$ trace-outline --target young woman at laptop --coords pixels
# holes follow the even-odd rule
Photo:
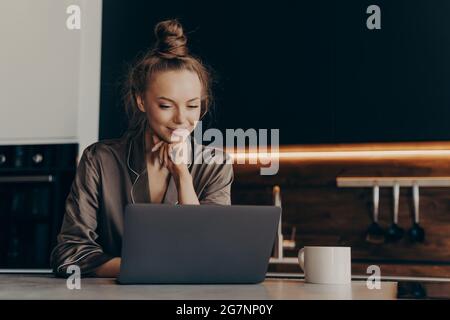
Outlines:
[[[51,263],[56,276],[68,276],[67,269],[70,265],[78,265],[83,276],[115,277],[119,274],[123,224],[123,210],[128,203],[147,203],[186,204],[212,204],[229,205],[233,173],[231,161],[221,149],[211,149],[209,154],[222,157],[223,161],[197,161],[208,147],[199,146],[190,134],[208,111],[211,101],[210,74],[200,60],[188,53],[185,36],[181,25],[175,19],[157,23],[155,30],[157,41],[154,47],[136,62],[130,70],[126,83],[125,102],[129,123],[128,131],[119,139],[101,141],[91,145],[84,150],[67,200],[63,224],[51,257]]]

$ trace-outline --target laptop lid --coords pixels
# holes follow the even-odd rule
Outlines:
[[[187,205],[149,204],[129,204],[125,210],[121,268],[118,283],[257,283],[264,280],[273,246],[281,212],[281,208],[273,206],[253,206],[235,205],[231,206],[211,205]]]

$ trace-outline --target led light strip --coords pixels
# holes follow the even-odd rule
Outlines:
[[[268,152],[229,152],[228,154],[235,159],[265,159],[269,158],[290,159],[335,159],[358,158],[390,158],[407,157],[405,158],[414,157],[428,157],[432,156],[437,157],[450,157],[450,150],[365,150],[359,151],[313,151],[273,152],[274,153]]]

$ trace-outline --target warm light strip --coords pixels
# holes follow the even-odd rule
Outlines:
[[[380,187],[392,187],[397,184],[401,187],[411,187],[416,184],[421,187],[450,187],[450,176],[423,177],[415,176],[416,177],[395,176],[393,177],[337,177],[336,181],[338,187],[374,187],[376,184]]]
[[[259,153],[255,152],[244,153],[246,152],[229,153],[230,156],[236,159],[253,159],[276,158],[277,156],[281,159],[328,159],[351,158],[398,157],[418,157],[431,156],[450,157],[450,150],[369,150],[365,151],[307,151],[303,152],[299,151],[293,152],[280,152],[276,153],[264,152]]]

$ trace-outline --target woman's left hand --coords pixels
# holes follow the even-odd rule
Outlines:
[[[188,154],[188,150],[186,141],[171,143],[170,144],[163,141],[161,141],[153,147],[152,152],[159,152],[159,158],[160,164],[168,169],[171,174],[175,177],[183,176],[190,173],[187,166],[189,158]]]
[[[192,177],[187,167],[189,158],[187,141],[184,138],[181,142],[171,143],[170,144],[163,141],[158,142],[153,148],[151,152],[160,152],[158,154],[161,165],[167,167],[174,179],[176,183],[178,194],[178,204],[192,204],[196,205],[200,204],[196,193],[194,189]]]

